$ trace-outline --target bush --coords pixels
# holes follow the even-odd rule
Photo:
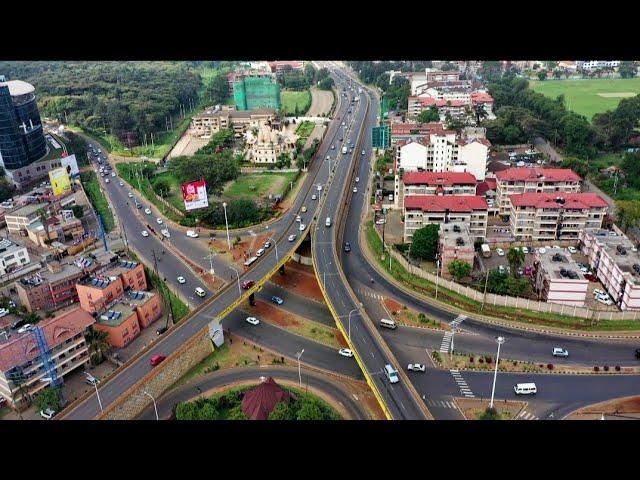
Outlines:
[[[422,323],[427,323],[428,321],[426,315],[423,313],[419,313],[418,318],[418,320]]]
[[[484,362],[485,361],[481,358],[479,358],[478,361],[478,363],[483,364]]]
[[[599,371],[599,367],[598,366],[594,366],[594,371],[597,372]]]
[[[433,351],[432,355],[434,359],[438,362],[441,362],[441,357],[439,352],[437,351]]]
[[[472,356],[469,357],[469,362],[472,363],[474,363],[474,357]]]
[[[615,370],[619,372],[621,369],[622,368],[618,365],[616,365],[615,368]]]
[[[603,368],[605,372],[608,372],[609,370],[609,366],[607,365],[606,364]]]
[[[492,359],[491,356],[485,356],[485,361],[487,364],[491,364],[492,363]]]
[[[549,363],[548,365],[547,363],[547,367],[549,370],[553,370],[554,366],[553,364]]]

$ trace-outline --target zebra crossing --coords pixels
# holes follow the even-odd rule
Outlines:
[[[429,398],[425,398],[423,395],[423,399],[427,405],[427,406],[432,407],[439,408],[458,409],[453,401],[437,400]]]
[[[385,298],[381,295],[376,293],[369,290],[361,289],[358,292],[368,297],[373,298],[378,300],[382,300]]]
[[[464,379],[460,373],[458,369],[452,369],[450,371],[462,395],[468,398],[475,398],[475,396]]]
[[[516,420],[539,420],[539,417],[525,410],[523,410],[516,418]]]
[[[468,318],[468,317],[464,315],[460,315],[454,319],[450,324],[451,327],[453,328],[457,328],[464,320]]]
[[[460,315],[454,319],[449,325],[451,326],[452,330],[445,332],[439,351],[441,353],[448,353],[451,347],[451,342],[453,338],[455,329],[467,318],[465,315]]]

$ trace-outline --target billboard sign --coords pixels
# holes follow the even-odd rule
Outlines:
[[[198,181],[188,182],[182,185],[182,193],[185,206],[185,210],[189,211],[195,209],[208,207],[208,198],[206,188],[206,183],[203,179]]]
[[[77,163],[75,154],[71,154],[63,157],[60,159],[61,165],[65,168],[72,178],[76,178],[80,174],[79,169]]]
[[[71,185],[70,176],[67,171],[66,167],[62,167],[49,171],[49,175],[50,181],[54,195],[61,195],[70,191],[71,191]]]

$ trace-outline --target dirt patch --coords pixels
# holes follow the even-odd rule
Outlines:
[[[450,330],[450,327],[446,324],[438,320],[429,317],[414,310],[407,308],[393,299],[389,298],[384,298],[382,302],[384,306],[389,312],[395,320],[402,324],[416,326],[427,327],[445,330]]]
[[[341,349],[342,348],[349,348],[348,342],[347,341],[340,331],[338,330],[336,333],[336,339]]]
[[[256,300],[256,304],[254,307],[250,307],[252,315],[279,326],[284,327],[299,326],[301,323],[294,315],[279,309],[275,306],[261,300]]]
[[[640,419],[640,396],[629,397],[611,400],[587,406],[570,415],[565,419],[572,420],[584,420],[601,419],[604,414],[606,420],[615,419]]]
[[[480,415],[488,408],[490,401],[488,400],[461,398],[455,398],[454,400],[462,412],[466,420],[478,420]],[[501,401],[494,401],[494,408],[496,409],[502,420],[507,420],[514,419],[522,409],[526,407],[527,402],[505,400]]]
[[[325,303],[323,296],[312,268],[300,265],[296,262],[290,261],[285,265],[285,275],[274,275],[271,279],[272,282],[284,288],[295,292],[305,297],[318,302]]]

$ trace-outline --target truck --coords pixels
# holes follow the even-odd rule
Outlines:
[[[483,257],[486,258],[492,257],[491,256],[491,252],[490,248],[488,244],[485,243],[481,245],[481,249]]]
[[[347,154],[347,148],[348,147],[344,146],[342,148],[342,154]]]

